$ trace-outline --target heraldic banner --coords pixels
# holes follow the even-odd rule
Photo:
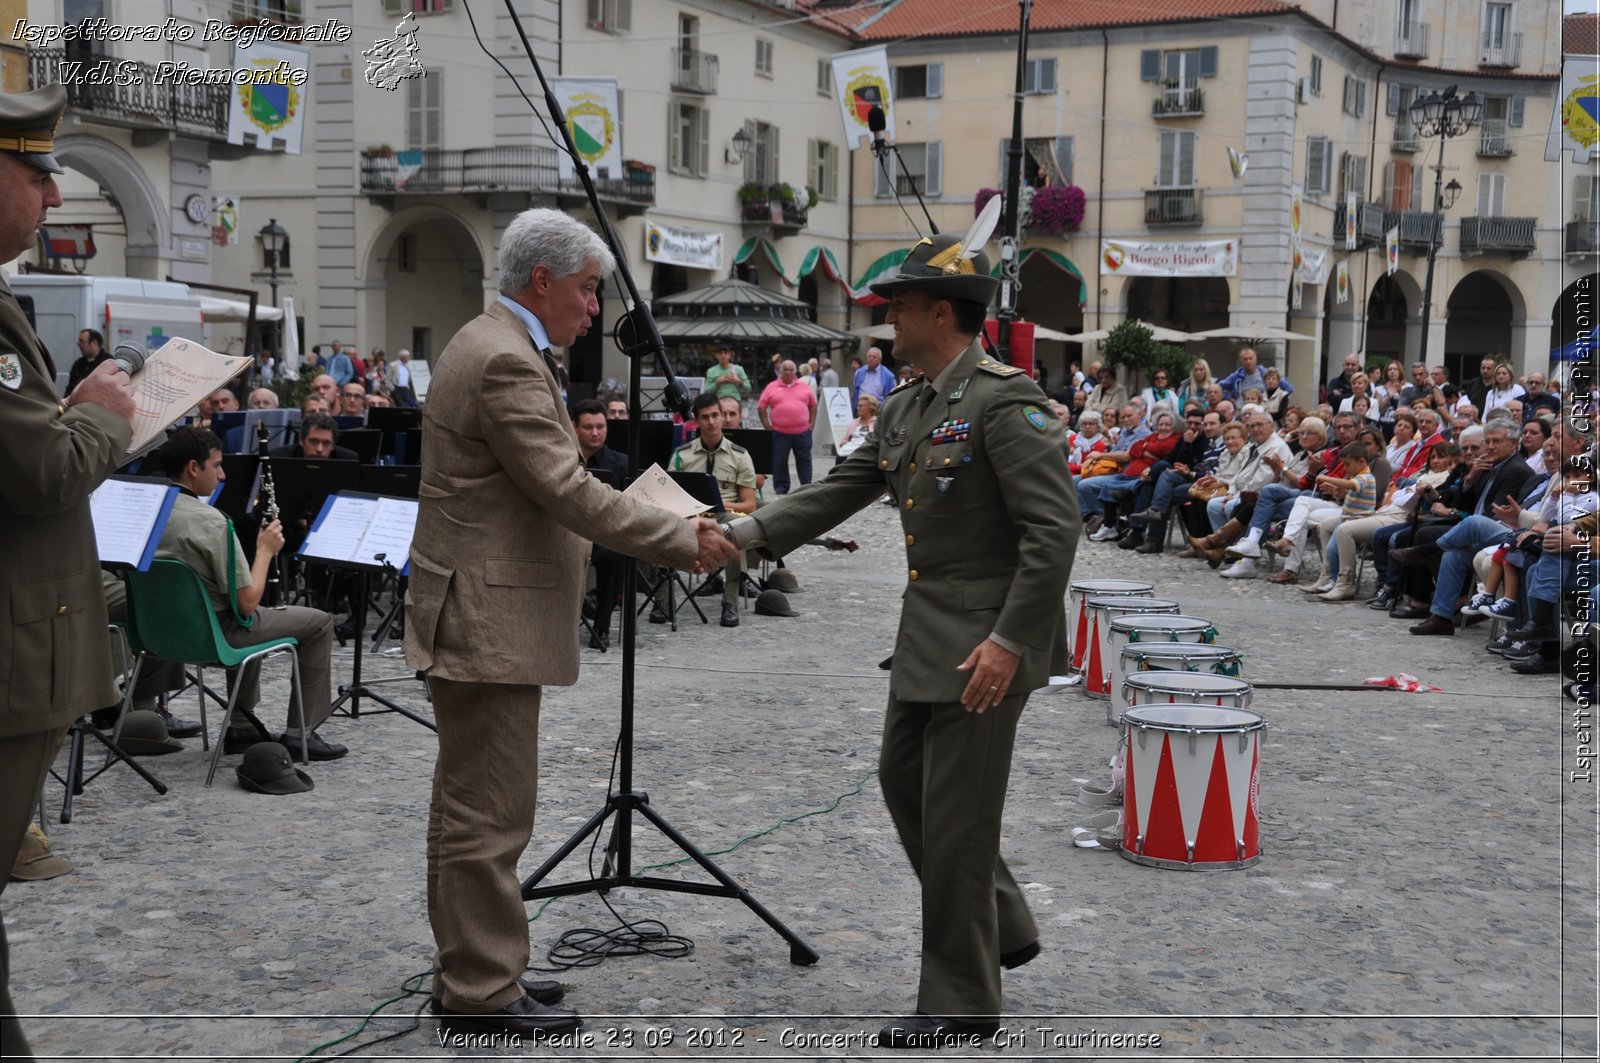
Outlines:
[[[612,78],[551,78],[552,90],[561,107],[578,154],[598,181],[604,168],[606,177],[615,180],[623,178],[623,161],[617,81]],[[565,152],[558,151],[558,176],[564,181],[576,177],[575,165]]]
[[[1562,79],[1547,138],[1544,160],[1548,162],[1558,161],[1569,150],[1574,163],[1586,163],[1594,159],[1600,140],[1600,70],[1593,56],[1567,55],[1562,58]]]
[[[263,151],[281,150],[289,154],[300,154],[306,107],[307,83],[296,84],[291,72],[309,71],[309,51],[266,42],[256,42],[247,48],[236,44],[234,52],[235,83],[229,85],[229,106],[228,143],[246,146],[246,136],[253,136],[255,149]],[[242,72],[249,72],[253,77],[244,79]]]
[[[883,109],[886,121],[885,140],[895,140],[895,125],[892,102],[891,75],[886,48],[878,47],[835,54],[832,59],[835,90],[839,98],[846,140],[851,151],[865,145],[870,147],[872,137],[868,122],[868,114],[875,104]]]
[[[1148,276],[1232,276],[1238,271],[1238,241],[1148,242],[1120,240],[1101,240],[1101,275]]]

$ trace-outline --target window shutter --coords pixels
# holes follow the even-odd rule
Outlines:
[[[1390,116],[1397,115],[1400,110],[1400,100],[1401,88],[1399,85],[1391,83],[1387,89],[1387,95],[1385,113]]]
[[[1073,182],[1074,150],[1074,138],[1070,136],[1062,136],[1055,139],[1055,153],[1057,163],[1060,169],[1063,183],[1070,186]]]
[[[1307,193],[1324,193],[1328,191],[1325,178],[1326,160],[1328,144],[1324,138],[1314,137],[1308,139],[1305,184]]]
[[[695,169],[695,176],[705,176],[709,171],[709,113],[696,107],[692,113],[695,119],[694,128],[694,133],[697,139],[697,165]]]
[[[780,129],[773,125],[770,129],[770,149],[768,157],[768,171],[767,180],[774,184],[778,183],[780,170],[779,159],[779,141]]]
[[[1181,187],[1192,187],[1196,184],[1194,171],[1196,136],[1191,132],[1181,132],[1178,136],[1179,162],[1179,183]]]
[[[682,168],[683,155],[682,132],[680,105],[675,101],[668,101],[668,120],[667,124],[669,141],[668,150],[668,170],[677,170]]]
[[[1424,210],[1424,179],[1426,171],[1425,166],[1412,163],[1411,168],[1411,210]]]
[[[1355,156],[1354,161],[1355,179],[1354,188],[1361,196],[1365,197],[1368,180],[1367,168],[1368,160],[1366,156]]]
[[[1140,52],[1140,77],[1142,81],[1158,81],[1160,77],[1161,53],[1159,49],[1145,49]]]
[[[938,98],[942,96],[942,62],[926,64],[926,98]]]
[[[615,0],[615,27],[617,32],[627,32],[631,30],[631,12],[632,0]]]
[[[1478,197],[1477,212],[1480,217],[1503,217],[1506,182],[1506,174],[1480,174],[1478,181]]]
[[[422,79],[427,85],[426,94],[427,104],[425,128],[426,138],[426,146],[430,148],[439,148],[443,146],[442,129],[442,72],[435,70]]]
[[[1041,87],[1042,92],[1053,94],[1057,91],[1057,61],[1054,57],[1044,60],[1044,68],[1045,72],[1044,83]]]
[[[1204,46],[1199,49],[1199,77],[1217,77],[1218,63],[1218,46],[1212,46]]]
[[[824,146],[826,163],[825,162],[826,198],[830,201],[837,201],[839,194],[839,153],[838,146],[832,142],[826,142]]]
[[[749,146],[744,161],[744,178],[747,183],[760,182],[764,179],[759,167],[761,153],[757,140],[758,133],[756,122],[747,119],[743,124],[743,129],[749,141]]]
[[[1361,116],[1365,114],[1367,103],[1367,86],[1364,81],[1356,81],[1357,93],[1357,103],[1356,112],[1357,116]]]
[[[925,167],[926,171],[925,190],[926,195],[930,197],[942,196],[942,142],[934,141],[925,144]]]
[[[1000,180],[999,189],[1004,194],[1010,187],[1009,157],[1010,138],[1001,138],[1000,143],[1000,161],[999,168]]]
[[[1510,97],[1509,117],[1508,124],[1512,127],[1522,127],[1524,119],[1525,98],[1521,96]]]
[[[1348,113],[1353,111],[1353,79],[1347,74],[1344,79],[1343,101],[1342,105],[1344,110]]]
[[[406,142],[409,149],[416,149],[423,147],[423,84],[426,79],[410,78],[406,82],[407,91],[406,112],[407,121],[406,130]]]
[[[1174,174],[1175,132],[1162,132],[1159,136],[1158,161],[1158,172],[1156,182],[1157,187],[1169,187],[1175,184]]]

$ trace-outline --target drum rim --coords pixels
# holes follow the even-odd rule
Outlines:
[[[1162,643],[1129,643],[1121,649],[1122,656],[1135,655],[1144,655],[1152,657],[1186,657],[1192,655],[1203,657],[1211,656],[1217,659],[1236,657],[1242,662],[1243,654],[1238,648],[1207,643],[1160,642]]]
[[[1119,843],[1118,850],[1123,857],[1136,864],[1165,869],[1198,872],[1236,870],[1249,868],[1261,860],[1262,851],[1259,847],[1254,854],[1242,860],[1225,861],[1189,862],[1149,856],[1137,853]]]
[[[1118,721],[1122,726],[1180,734],[1225,734],[1248,733],[1265,729],[1267,725],[1264,715],[1251,709],[1186,702],[1173,702],[1130,707],[1118,716]],[[1129,716],[1142,710],[1157,708],[1169,711],[1173,709],[1189,708],[1211,712],[1223,711],[1242,713],[1255,719],[1242,725],[1192,726],[1147,722],[1136,719],[1129,721]]]
[[[1153,584],[1140,581],[1109,578],[1093,578],[1082,580],[1069,581],[1069,591],[1102,591],[1109,596],[1115,596],[1120,593],[1137,594],[1148,592],[1153,593],[1155,588]],[[1085,586],[1092,583],[1102,583],[1135,584],[1138,588],[1097,588]]]
[[[1161,612],[1168,606],[1174,609],[1181,609],[1181,603],[1174,600],[1151,597],[1125,596],[1097,596],[1084,599],[1087,608],[1108,609],[1122,607],[1131,602],[1158,603],[1155,608],[1129,607],[1132,611],[1147,612]]]
[[[1184,614],[1156,613],[1148,617],[1136,617],[1122,616],[1110,618],[1108,626],[1112,631],[1125,630],[1117,625],[1126,623],[1133,625],[1146,622],[1155,624],[1154,630],[1159,630],[1170,620],[1192,621],[1195,625],[1166,628],[1173,631],[1196,630],[1208,630],[1214,628],[1214,624],[1210,619]]]
[[[1221,680],[1242,685],[1242,690],[1236,687],[1234,692],[1253,691],[1253,686],[1246,680],[1239,677],[1227,676],[1212,672],[1194,672],[1171,670],[1151,670],[1131,673],[1125,676],[1123,682],[1124,688],[1160,690],[1162,680],[1171,683],[1176,687],[1178,682],[1170,677],[1184,677],[1201,676],[1208,677],[1205,682],[1213,682]],[[1207,693],[1221,693],[1222,689],[1204,692]],[[1197,687],[1194,693],[1202,693]]]

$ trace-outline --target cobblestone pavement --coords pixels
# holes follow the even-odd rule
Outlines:
[[[1004,847],[1041,923],[1043,955],[1006,976],[1006,1043],[942,1055],[1347,1058],[1595,1057],[1596,787],[1566,782],[1578,748],[1554,677],[1526,680],[1483,651],[1483,628],[1426,640],[1358,604],[1333,607],[1283,587],[1220,580],[1201,563],[1083,544],[1073,575],[1147,578],[1245,652],[1247,679],[1331,683],[1407,671],[1444,688],[1443,694],[1260,688],[1254,704],[1269,720],[1261,767],[1262,860],[1250,870],[1197,874],[1138,866],[1107,850],[1074,849],[1067,833],[1088,814],[1074,798],[1081,782],[1101,782],[1116,738],[1100,704],[1071,691],[1036,696],[1022,717]],[[561,975],[588,1024],[579,1044],[443,1048],[431,1020],[362,1054],[418,1057],[883,1056],[860,1038],[914,1003],[919,925],[918,895],[872,777],[887,678],[875,665],[892,650],[904,562],[893,511],[874,505],[839,531],[862,544],[855,555],[806,548],[790,560],[803,585],[796,618],[746,617],[734,633],[691,620],[677,631],[641,625],[635,780],[655,808],[709,852],[729,849],[719,862],[823,956],[815,967],[791,966],[784,941],[735,900],[625,888],[606,898],[627,919],[657,918],[695,943],[687,958],[623,957]],[[409,1029],[425,996],[394,1000],[432,961],[424,904],[423,829],[434,745],[431,732],[399,716],[364,716],[324,727],[353,751],[343,762],[312,765],[315,792],[286,798],[245,794],[232,780],[232,757],[209,791],[197,739],[185,753],[145,762],[173,788],[158,797],[120,767],[90,786],[69,826],[50,821],[52,838],[77,871],[50,882],[12,884],[5,896],[15,994],[38,1053],[79,1058],[295,1059],[358,1029],[365,1014],[387,1003],[361,1034],[321,1055]],[[620,652],[585,652],[582,682],[546,693],[538,823],[523,868],[530,872],[602,804],[617,726]],[[568,929],[614,925],[599,896],[589,893],[529,906],[536,958]],[[655,865],[680,855],[651,828],[634,828],[635,866]],[[422,686],[402,681],[384,692],[426,714]],[[368,656],[369,673],[405,675],[399,660]],[[555,874],[566,882],[585,874],[585,848]],[[697,869],[672,866],[659,874],[700,880]],[[281,670],[264,703],[282,706]]]

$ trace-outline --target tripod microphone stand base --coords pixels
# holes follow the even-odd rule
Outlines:
[[[591,892],[603,892],[627,886],[666,891],[738,899],[789,943],[791,964],[807,967],[818,962],[819,954],[768,910],[761,903],[654,810],[645,792],[611,792],[604,805],[521,885],[524,901]],[[716,884],[681,881],[633,874],[625,865],[612,870],[617,834],[627,834],[633,813],[638,813],[716,880]],[[601,877],[554,885],[538,885],[549,874],[614,814],[617,820]]]

